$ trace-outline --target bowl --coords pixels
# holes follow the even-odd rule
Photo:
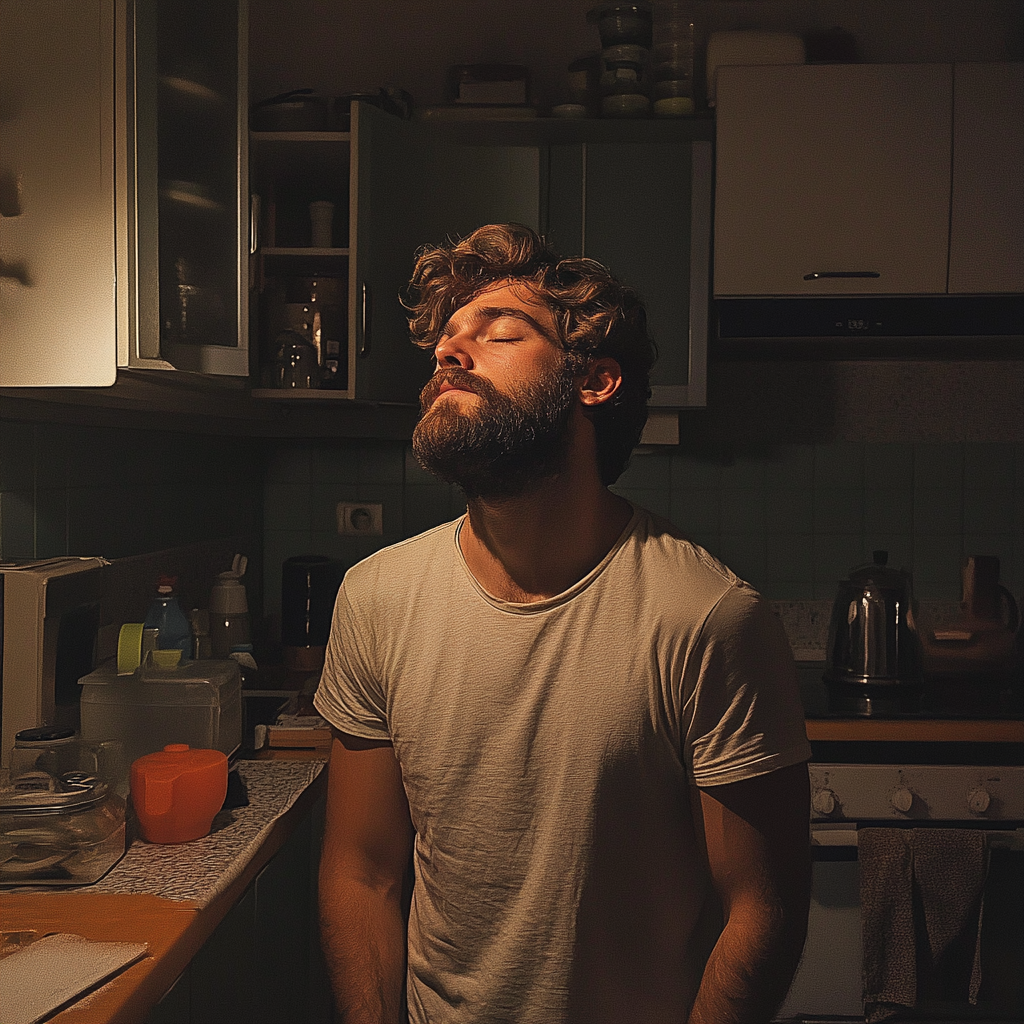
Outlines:
[[[615,5],[593,8],[587,15],[588,22],[596,24],[603,47],[625,44],[630,44],[650,48],[652,40],[652,14],[648,7],[637,5]]]

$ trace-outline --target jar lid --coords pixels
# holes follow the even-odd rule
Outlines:
[[[46,772],[37,770],[24,773],[12,779],[7,788],[0,790],[0,810],[8,813],[37,815],[74,813],[99,803],[108,796],[109,786],[105,781],[81,771],[69,771],[56,778]]]
[[[15,734],[15,747],[33,747],[39,745],[65,744],[73,741],[76,735],[74,729],[46,725],[22,730]]]

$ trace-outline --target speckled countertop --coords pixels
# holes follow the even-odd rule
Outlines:
[[[145,894],[172,900],[191,901],[199,908],[207,906],[232,884],[254,857],[276,820],[287,811],[324,768],[326,760],[243,760],[238,762],[237,771],[247,790],[249,805],[219,812],[208,836],[182,844],[150,844],[137,837],[132,840],[123,858],[102,878],[93,884],[65,890],[81,893],[132,895]],[[62,891],[49,887],[22,886],[4,891],[19,893]]]
[[[146,893],[163,898],[194,901],[201,907],[207,905],[234,881],[259,848],[274,821],[288,809],[324,768],[326,760],[238,761],[237,770],[248,791],[249,806],[221,811],[214,820],[210,835],[188,843],[168,845],[149,844],[136,837],[122,859],[101,880],[86,888],[90,892],[123,894]]]

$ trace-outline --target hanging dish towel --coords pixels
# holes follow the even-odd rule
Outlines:
[[[863,950],[863,991],[866,1021],[872,1024],[895,1019],[923,999],[965,1000],[976,1003],[981,980],[980,952],[983,893],[988,863],[985,832],[963,829],[913,829],[867,828],[858,831]]]

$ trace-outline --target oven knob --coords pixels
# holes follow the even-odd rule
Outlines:
[[[897,811],[904,813],[909,812],[913,804],[914,796],[911,790],[903,786],[894,790],[890,797],[890,805]]]
[[[984,787],[979,786],[970,790],[967,795],[967,802],[969,810],[973,813],[978,814],[984,814],[988,809],[991,802],[991,795]]]
[[[827,788],[823,788],[815,791],[812,797],[812,807],[815,812],[819,814],[826,815],[832,814],[836,806],[836,800],[834,792]]]

